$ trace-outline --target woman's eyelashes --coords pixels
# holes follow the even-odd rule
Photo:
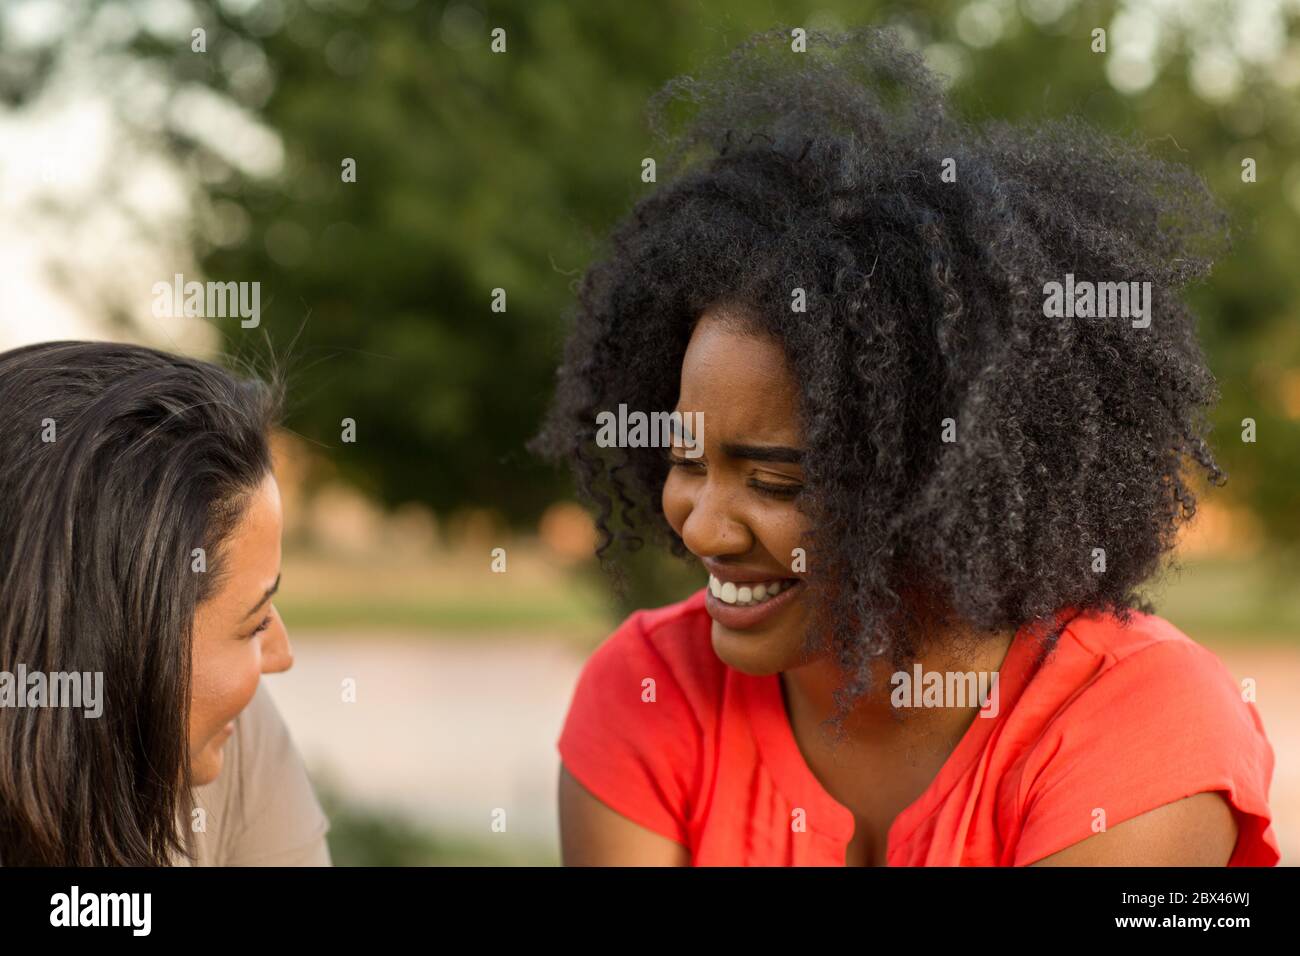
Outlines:
[[[688,458],[680,456],[671,450],[667,450],[666,455],[667,460],[672,466],[695,470],[703,470],[704,464],[701,458]]]
[[[781,500],[792,500],[802,492],[803,486],[799,484],[788,484],[784,483],[776,484],[761,481],[757,479],[750,479],[749,486],[762,493]]]
[[[254,630],[244,636],[246,639],[250,639],[269,628],[272,621],[272,613],[268,612]]]
[[[802,492],[804,485],[794,482],[778,482],[766,481],[752,476],[747,483],[749,487],[765,495],[784,501],[792,500]],[[670,450],[666,456],[671,466],[699,472],[703,471],[705,466],[703,460],[698,458],[693,459],[680,456]]]

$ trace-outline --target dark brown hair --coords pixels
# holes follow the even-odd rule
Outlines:
[[[0,707],[0,865],[167,865],[175,852],[184,852],[177,821],[188,810],[191,788],[188,740],[192,628],[196,608],[219,586],[222,541],[235,526],[249,494],[272,469],[268,435],[280,412],[280,388],[232,375],[215,365],[132,345],[56,341],[0,353],[0,554],[0,668],[52,672],[103,672],[102,716],[90,719],[80,709]],[[193,573],[193,550],[205,548],[207,573]]]

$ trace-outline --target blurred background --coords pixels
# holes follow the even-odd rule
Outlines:
[[[1230,481],[1207,494],[1177,553],[1181,568],[1150,585],[1158,611],[1258,685],[1258,705],[1278,758],[1271,797],[1284,863],[1300,863],[1300,499],[1300,268],[1300,3],[1290,0],[863,2],[594,3],[359,0],[5,0],[0,8],[0,348],[58,338],[117,338],[289,373],[292,409],[276,448],[288,524],[280,610],[295,641],[296,667],[267,679],[328,805],[337,864],[555,864],[556,740],[582,660],[630,608],[680,599],[703,584],[702,575],[663,555],[643,554],[620,601],[589,556],[596,537],[565,476],[539,464],[523,449],[546,405],[574,285],[604,231],[642,194],[641,159],[655,154],[641,111],[658,86],[773,25],[836,29],[868,22],[895,25],[948,81],[957,104],[972,115],[1015,119],[1075,114],[1146,138],[1157,155],[1192,165],[1230,208],[1240,231],[1233,254],[1195,295],[1203,341],[1224,396],[1214,420],[1215,449]],[[261,283],[261,323],[153,315],[153,283],[196,279]],[[491,30],[506,30],[507,53],[491,53]],[[1257,422],[1258,441],[1241,441],[1245,417]],[[1094,28],[1106,29],[1106,53],[1092,52]],[[508,290],[507,311],[492,310],[496,288]],[[354,679],[357,701],[343,702],[340,686]],[[343,419],[356,421],[355,441],[343,441]]]

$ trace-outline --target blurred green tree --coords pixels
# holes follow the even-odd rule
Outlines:
[[[32,101],[62,54],[98,58],[103,88],[112,89],[125,57],[148,66],[168,90],[163,116],[140,116],[130,96],[120,97],[121,121],[193,170],[199,227],[193,240],[204,270],[213,277],[262,281],[265,334],[280,353],[294,341],[296,403],[289,425],[329,448],[346,476],[388,503],[419,500],[439,510],[484,505],[524,523],[567,489],[567,480],[532,460],[522,448],[546,406],[574,285],[605,231],[643,192],[639,163],[655,149],[641,117],[645,101],[662,83],[773,24],[771,8],[735,0],[701,5],[679,3],[414,2],[407,0],[192,0],[174,7],[82,2],[77,20],[49,44],[10,49],[0,70],[0,97],[14,109]],[[1193,165],[1231,208],[1240,227],[1234,254],[1196,294],[1204,342],[1223,389],[1215,448],[1231,477],[1224,493],[1254,510],[1273,545],[1300,545],[1300,372],[1300,270],[1293,268],[1300,186],[1299,46],[1294,8],[1260,6],[1247,16],[1232,3],[1189,1],[1185,6],[1045,0],[893,3],[829,2],[785,4],[780,20],[814,29],[880,22],[900,27],[953,82],[954,99],[967,113],[1016,121],[1073,113],[1146,138],[1159,155]],[[252,137],[214,144],[189,112],[198,89],[275,133],[284,161],[268,175],[237,162]],[[247,351],[247,332],[225,329],[230,351]],[[357,443],[338,440],[343,418],[357,421]],[[1259,442],[1241,442],[1241,421],[1257,420]],[[492,29],[505,29],[506,53],[491,52]],[[1242,160],[1256,160],[1257,182],[1243,182]],[[1108,30],[1106,53],[1093,51],[1096,28]],[[206,53],[193,52],[194,28],[205,29]],[[492,310],[495,289],[505,289],[506,311]],[[348,160],[355,161],[355,182],[343,181]]]

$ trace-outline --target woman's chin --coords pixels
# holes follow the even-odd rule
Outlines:
[[[202,786],[214,782],[219,776],[224,763],[224,744],[227,738],[223,735],[208,743],[200,753],[191,762],[191,773],[194,786]]]
[[[755,631],[737,631],[729,629],[715,621],[712,622],[711,641],[714,652],[723,663],[744,674],[754,677],[764,677],[779,673],[787,667],[787,643],[779,633],[763,633]]]

